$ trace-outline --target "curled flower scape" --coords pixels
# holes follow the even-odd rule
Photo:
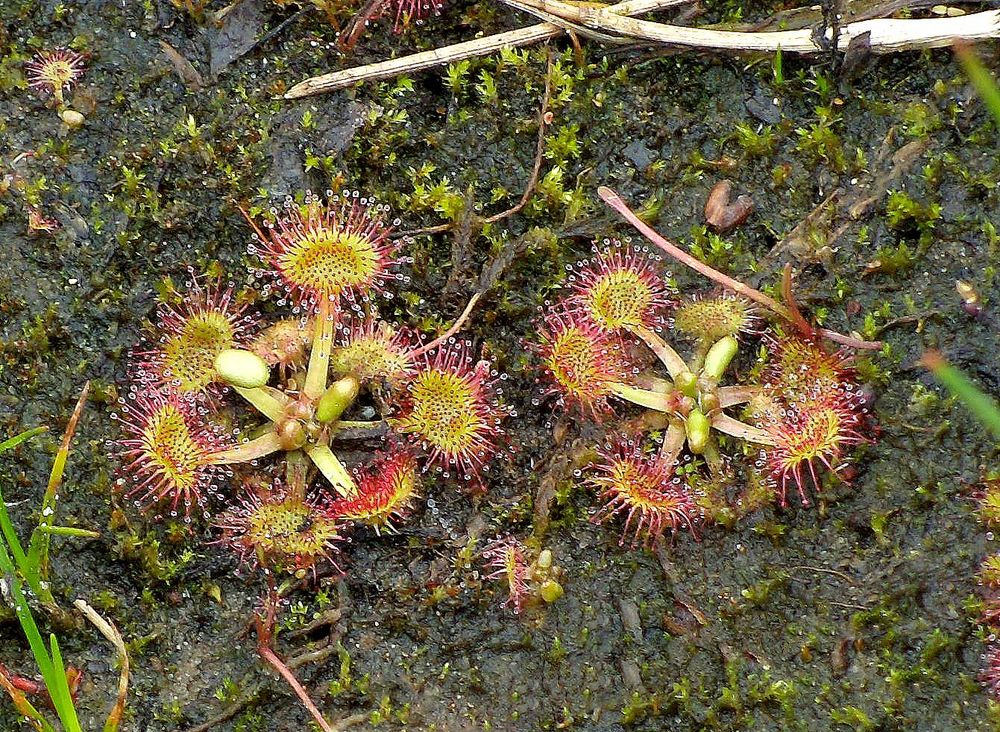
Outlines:
[[[732,292],[678,298],[657,258],[628,245],[605,240],[590,259],[569,267],[562,298],[548,305],[532,349],[540,359],[544,394],[600,423],[618,414],[628,417],[628,435],[609,436],[604,447],[598,449],[585,483],[602,503],[593,520],[598,523],[621,521],[624,526],[621,543],[646,544],[685,529],[696,537],[701,524],[716,521],[729,522],[772,501],[786,507],[788,486],[794,485],[806,506],[811,491],[820,492],[823,472],[838,475],[869,426],[866,405],[847,351],[830,349],[800,315],[789,335],[777,324],[765,330],[755,304]],[[728,374],[745,361],[753,378],[747,383],[727,383]],[[688,357],[683,357],[669,338],[676,332],[695,342]],[[757,356],[759,365],[738,357],[745,349]]]
[[[262,259],[261,280],[285,310],[273,323],[251,313],[232,287],[193,278],[181,301],[157,308],[155,337],[133,352],[132,383],[119,409],[124,435],[114,446],[119,458],[119,486],[148,511],[164,517],[190,517],[192,507],[216,514],[214,524],[245,565],[269,573],[314,571],[318,564],[330,565],[352,528],[377,533],[393,532],[415,509],[421,494],[420,477],[429,470],[478,482],[497,453],[505,419],[513,412],[501,402],[503,378],[488,360],[479,358],[470,341],[454,338],[467,313],[444,335],[430,340],[379,318],[376,296],[391,297],[390,286],[406,279],[389,271],[403,263],[383,206],[349,192],[323,202],[309,194],[302,205],[288,203],[274,221],[260,224],[244,213],[256,235],[249,251]],[[243,488],[226,490],[225,482],[238,482]],[[341,459],[350,453],[352,466]]]

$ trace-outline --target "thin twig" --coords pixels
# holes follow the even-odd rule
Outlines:
[[[416,358],[432,350],[446,341],[458,332],[469,318],[476,304],[484,293],[480,291],[473,294],[462,313],[447,331],[430,342],[409,353],[411,358]]]
[[[543,95],[538,114],[538,128],[535,157],[531,174],[521,198],[518,203],[502,212],[480,219],[480,223],[494,223],[519,212],[527,204],[537,185],[544,156],[544,145],[547,126],[545,119],[551,100],[553,58],[549,49],[547,71]],[[412,236],[436,234],[448,231],[455,227],[457,222],[448,222],[435,226],[401,232],[402,236]]]
[[[386,0],[367,0],[348,23],[338,40],[338,47],[343,51],[351,51],[371,20],[375,18],[378,13],[382,11],[386,4]]]
[[[283,637],[289,640],[295,639],[307,636],[319,628],[331,626],[340,621],[344,614],[343,610],[339,608],[334,608],[323,613],[319,616],[302,627],[286,632]]]
[[[361,82],[390,78],[469,58],[488,55],[504,48],[513,48],[529,45],[560,36],[565,31],[561,27],[548,23],[541,23],[528,27],[385,61],[321,75],[304,80],[291,88],[281,98],[292,99],[339,90]],[[691,0],[627,0],[609,7],[609,11],[626,15],[636,15],[686,3]]]
[[[217,715],[202,723],[188,729],[183,732],[210,732],[218,728],[218,725],[233,718],[247,707],[254,699],[252,696],[246,695],[241,697]]]
[[[329,643],[326,645],[316,649],[304,652],[288,660],[287,665],[289,669],[293,670],[307,663],[320,663],[337,651],[335,644]]]
[[[868,606],[851,603],[847,603],[829,600],[828,604],[835,606],[840,607],[847,609],[866,611],[870,609]]]
[[[833,569],[821,567],[815,567],[804,565],[796,565],[789,568],[792,570],[805,570],[820,573],[826,573],[840,578],[846,582],[853,585],[856,584],[854,579],[842,572]]]
[[[546,117],[551,100],[552,84],[553,60],[551,49],[547,49],[547,69],[544,92],[538,115],[538,129],[535,158],[531,175],[519,202],[507,210],[483,219],[483,223],[494,223],[517,213],[525,207],[533,194],[539,178],[545,150]]]
[[[255,47],[259,47],[278,35],[286,28],[300,18],[316,9],[317,6],[310,5],[299,10],[281,22],[271,30],[267,32],[259,39],[255,42]]]

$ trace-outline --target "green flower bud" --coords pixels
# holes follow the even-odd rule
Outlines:
[[[707,417],[701,410],[696,408],[689,413],[686,419],[685,424],[688,444],[690,451],[694,454],[702,454],[707,446],[710,435],[711,428],[711,424]]]
[[[738,341],[732,335],[724,337],[712,345],[706,356],[703,371],[705,377],[714,381],[719,381],[738,351]]]
[[[542,599],[547,603],[552,603],[563,597],[564,591],[560,583],[551,579],[543,582],[539,588],[539,593]]]
[[[258,388],[266,384],[270,376],[270,370],[265,361],[255,354],[249,351],[238,349],[224,349],[214,359],[214,367],[217,374],[222,380],[231,385],[248,389]]]
[[[546,571],[552,567],[553,559],[552,552],[548,549],[543,549],[540,553],[536,562],[536,566],[540,569]]]
[[[333,383],[320,397],[317,403],[315,415],[317,420],[322,423],[331,423],[337,420],[353,402],[357,396],[360,386],[360,382],[356,376],[348,375]]]

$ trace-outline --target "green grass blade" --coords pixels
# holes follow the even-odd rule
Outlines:
[[[0,494],[0,533],[5,541],[13,558],[15,570],[26,583],[31,591],[44,603],[56,604],[50,589],[45,588],[42,584],[38,566],[32,562],[30,557],[26,555],[19,541],[12,522],[6,509],[2,494]],[[0,541],[0,548],[4,543]]]
[[[33,551],[38,530],[32,536],[32,546],[26,554],[19,540],[3,499],[0,493],[0,576],[6,584],[13,602],[13,608],[62,725],[63,732],[82,732],[73,701],[56,637],[51,633],[48,650],[30,610],[22,582],[22,578],[41,601],[51,600],[51,594],[41,587],[38,561],[41,555]],[[72,432],[79,415],[79,405],[55,462],[48,492],[53,496],[60,481]],[[45,429],[37,428],[22,433],[0,444],[0,453],[11,449]],[[29,717],[38,729],[55,732],[54,728],[39,715]],[[58,533],[66,532],[75,535],[91,533],[65,527],[55,527]]]
[[[38,530],[49,535],[60,536],[95,539],[100,537],[100,533],[96,531],[72,527],[56,526],[39,526]]]
[[[0,444],[0,454],[9,450],[24,442],[34,436],[46,431],[46,427],[42,426],[28,430],[8,439]]]
[[[923,362],[945,386],[948,390],[959,398],[983,425],[987,427],[997,439],[1000,439],[1000,411],[993,399],[973,385],[960,371],[949,364],[937,352],[931,352],[924,355]]]
[[[33,655],[48,689],[55,681],[52,662],[30,610],[20,582],[14,570],[13,562],[4,545],[0,543],[0,572],[7,583],[14,605],[15,614],[27,639]]]
[[[1000,88],[991,73],[983,64],[975,53],[970,47],[963,45],[956,45],[955,50],[965,72],[981,97],[996,122],[997,128],[1000,129]]]
[[[64,727],[64,732],[82,732],[75,712],[55,638],[51,636],[53,650],[58,660],[57,666],[50,656],[31,612],[20,581],[15,571],[13,561],[4,544],[0,541],[0,573],[7,584],[14,604],[14,610],[51,698]]]
[[[56,689],[47,687],[60,720],[66,732],[82,732],[66,676],[65,667],[55,634],[50,634],[50,642],[53,664],[56,674]]]
[[[82,414],[89,393],[90,385],[89,380],[83,388],[65,430],[51,470],[49,481],[42,499],[40,527],[51,525],[55,520],[58,489],[61,484],[73,437]],[[39,578],[43,580],[48,580],[50,535],[36,528],[31,537],[28,550],[28,559],[31,566],[36,568]],[[54,604],[54,599],[49,592],[48,597],[43,600]]]
[[[18,571],[28,584],[32,591],[36,591],[35,587],[38,582],[37,569],[29,565],[26,555],[19,541],[3,500],[2,494],[0,494],[0,531],[13,557],[13,561]]]

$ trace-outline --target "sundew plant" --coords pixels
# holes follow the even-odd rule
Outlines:
[[[561,297],[547,304],[535,345],[546,396],[567,412],[607,427],[604,442],[594,446],[595,456],[582,483],[597,495],[600,508],[592,515],[595,522],[621,521],[623,543],[646,544],[685,529],[695,536],[706,522],[729,523],[773,500],[785,507],[792,489],[806,506],[823,485],[822,473],[842,474],[853,447],[864,441],[868,419],[867,397],[856,381],[849,350],[831,345],[820,330],[808,324],[794,305],[772,307],[792,317],[768,320],[772,312],[746,297],[746,293],[767,304],[770,298],[683,255],[684,259],[726,286],[715,292],[681,295],[671,285],[671,278],[656,247],[607,240],[595,246],[592,256],[568,268]],[[661,249],[672,255],[678,250],[664,240]],[[654,244],[663,239],[650,231]]]
[[[308,194],[301,204],[289,201],[262,223],[246,216],[254,231],[250,252],[262,263],[257,274],[264,296],[272,296],[287,315],[271,322],[249,312],[229,285],[193,278],[178,304],[162,304],[157,313],[157,339],[134,350],[129,384],[117,410],[124,434],[115,446],[120,458],[119,487],[137,507],[169,520],[209,520],[246,565],[267,574],[314,570],[318,562],[333,563],[347,533],[356,527],[376,532],[393,531],[417,500],[425,477],[458,478],[475,486],[489,470],[509,408],[501,403],[503,379],[487,360],[477,359],[472,343],[454,337],[461,322],[434,340],[380,318],[376,297],[406,283],[400,250],[406,242],[394,237],[384,206],[347,192],[322,201]],[[337,453],[343,446],[369,454],[365,462],[348,466]]]

